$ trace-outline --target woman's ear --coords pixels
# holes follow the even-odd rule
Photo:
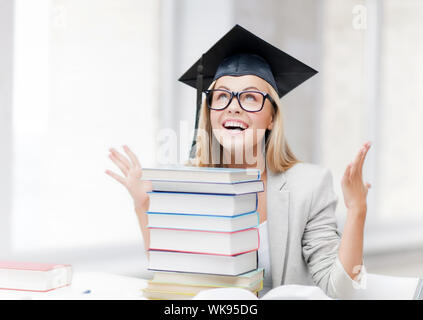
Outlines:
[[[274,121],[273,120],[273,115],[271,121],[269,124],[267,128],[268,130],[272,130],[273,129],[273,125]]]

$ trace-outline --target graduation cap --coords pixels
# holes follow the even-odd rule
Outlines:
[[[202,92],[208,88],[214,80],[226,75],[231,76],[255,75],[267,81],[276,91],[280,98],[305,81],[317,73],[317,71],[270,44],[237,24],[228,32],[195,62],[178,80],[197,89],[197,105],[195,127],[197,130],[201,102]],[[191,150],[191,158],[195,154],[194,150],[195,136]]]

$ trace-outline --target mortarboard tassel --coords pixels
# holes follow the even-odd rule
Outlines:
[[[199,117],[199,113],[201,108],[201,102],[203,86],[203,58],[204,54],[200,57],[200,62],[197,67],[197,93],[196,110],[196,114],[194,135],[190,153],[190,158],[195,158],[196,150],[196,145],[195,147],[196,141],[197,133]]]

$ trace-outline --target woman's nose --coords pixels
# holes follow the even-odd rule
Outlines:
[[[234,96],[232,100],[228,106],[227,109],[232,112],[241,112],[242,110],[242,109],[237,98]]]

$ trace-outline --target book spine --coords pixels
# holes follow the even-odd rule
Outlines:
[[[207,275],[222,276],[227,277],[225,276],[234,277],[241,277],[246,273],[252,272],[258,269],[255,267],[249,271],[246,272],[242,272],[238,274],[234,274],[216,273],[211,273],[196,271],[188,271],[190,272],[176,270],[172,270],[166,269],[167,270],[152,268],[148,267],[147,270],[157,272],[175,273],[186,274],[186,273],[198,275]]]
[[[148,250],[151,251],[156,251],[179,252],[183,253],[204,254],[208,255],[231,256],[236,256],[242,254],[259,250],[260,246],[260,234],[258,228],[250,228],[242,230],[234,231],[230,232],[224,231],[217,231],[201,230],[179,229],[168,228],[148,227],[149,230],[155,230],[153,229],[164,230],[179,231],[184,232],[209,233],[229,234],[233,234],[241,232],[247,232],[254,229],[257,233],[257,243],[256,248],[249,250],[230,254],[214,252],[205,252],[186,250],[179,250],[163,248],[155,248],[150,246]]]
[[[256,249],[246,250],[248,251],[238,252],[233,254],[213,253],[207,252],[187,251],[175,250],[169,249],[149,248],[148,251],[159,251],[170,252],[181,253],[196,254],[205,255],[220,256],[233,257],[244,254],[252,252],[258,251],[259,247],[259,244],[258,247]]]
[[[205,181],[185,180],[176,180],[156,179],[147,179],[141,178],[142,181],[160,182],[183,183],[189,183],[204,184],[223,185],[234,185],[247,183],[254,182],[255,182],[260,179],[255,178],[251,180],[240,181],[230,182],[221,182]],[[259,175],[260,178],[260,172],[258,175]]]
[[[235,197],[248,194],[256,194],[258,193],[254,191],[242,193],[230,193],[202,192],[195,192],[175,191],[164,191],[154,190],[152,191],[148,191],[147,194],[153,194],[151,195],[158,194],[190,194],[200,196],[209,195],[216,196]]]
[[[195,232],[217,233],[232,234],[241,232],[245,232],[251,230],[256,230],[258,233],[258,229],[256,228],[250,228],[241,230],[233,231],[221,231],[203,230],[184,229],[169,228],[155,227],[147,227],[150,229],[172,230],[184,231]]]
[[[24,289],[8,288],[4,288],[0,287],[0,290],[8,290],[15,291],[32,292],[39,292],[41,293],[48,292],[61,288],[65,287],[70,286],[70,283],[60,286],[56,287],[54,287],[46,290],[42,290]]]
[[[245,217],[254,215],[256,221],[254,224],[249,222],[249,225],[238,229],[232,228],[232,230],[222,230],[222,228],[211,229],[206,227],[203,228],[198,225],[195,225],[191,227],[183,227],[182,224],[163,223],[153,224],[148,223],[147,228],[165,229],[180,230],[201,231],[201,230],[213,232],[231,232],[242,231],[253,228],[257,228],[259,225],[259,214],[257,211],[253,211],[253,212],[241,214],[234,216],[224,216],[210,215],[188,214],[161,213],[147,212],[147,213],[152,219],[147,220],[151,221],[155,215],[164,215],[170,217],[174,217],[179,220],[178,216],[187,216],[191,219],[199,221],[210,218],[216,219],[225,218],[222,220],[214,220],[217,221],[222,221],[229,220],[236,221]]]
[[[251,214],[257,211],[257,199],[256,202],[256,206],[255,210],[249,211],[234,215],[227,215],[215,214],[217,215],[209,214],[204,214],[200,212],[196,213],[175,212],[162,212],[152,211],[148,211],[148,214],[164,214],[185,215],[202,216],[221,217],[226,217],[230,218],[235,217],[235,218],[243,215]]]
[[[237,218],[243,216],[257,213],[256,209],[252,211],[248,212],[230,216],[220,215],[201,214],[187,213],[183,213],[163,212],[155,212],[149,211],[145,212],[148,214],[155,215],[169,215],[184,216],[203,217],[223,218],[230,218],[228,219]],[[257,204],[256,202],[256,206],[257,208]]]

